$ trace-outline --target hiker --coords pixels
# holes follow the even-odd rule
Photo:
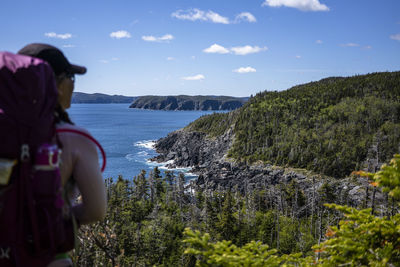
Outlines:
[[[62,185],[68,196],[67,202],[71,201],[71,206],[72,212],[78,224],[89,224],[101,220],[105,217],[107,203],[104,182],[100,170],[96,146],[94,142],[88,138],[79,134],[75,134],[74,131],[81,132],[89,134],[86,130],[73,124],[65,110],[70,108],[75,79],[75,74],[81,75],[86,73],[86,68],[81,66],[71,64],[60,50],[50,45],[35,43],[26,46],[19,51],[18,54],[39,58],[47,62],[53,69],[55,76],[58,93],[58,104],[55,111],[57,124],[56,125],[57,131],[61,129],[66,130],[58,133],[59,140],[62,146],[60,170]],[[48,266],[67,266],[72,264],[66,255],[58,255],[57,259],[67,258],[66,260],[61,260],[53,262]],[[74,205],[74,203],[79,191],[81,195],[81,202]]]

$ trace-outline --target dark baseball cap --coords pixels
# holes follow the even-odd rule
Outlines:
[[[27,45],[17,52],[20,54],[30,56],[42,59],[49,63],[55,72],[56,76],[62,73],[77,74],[85,74],[87,70],[85,67],[77,65],[71,64],[64,55],[59,49],[53,46],[46,44],[37,43],[33,43]]]

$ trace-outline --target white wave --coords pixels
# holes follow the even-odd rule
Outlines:
[[[139,141],[134,144],[134,146],[141,147],[148,149],[154,149],[154,147],[156,143],[156,141],[154,140],[142,140],[144,141]]]
[[[180,173],[184,173],[186,179],[185,183],[186,185],[188,184],[190,180],[196,179],[199,176],[195,174],[191,172],[189,172],[193,169],[190,167],[179,167],[171,168],[166,166],[174,163],[174,160],[170,160],[165,162],[159,162],[147,160],[145,164],[149,165],[149,169],[151,169],[157,166],[160,170],[163,170],[174,171],[177,176]]]
[[[148,152],[144,151],[141,151],[137,153],[139,156],[148,156],[149,155]]]
[[[159,167],[159,169],[174,171],[188,173],[188,174],[190,173],[191,176],[197,176],[194,174],[189,172],[192,170],[192,168],[190,167],[174,167],[172,168],[167,166],[174,163],[174,160],[170,160],[165,162],[159,162],[147,160],[146,163],[146,164],[151,166],[155,166]]]
[[[185,175],[186,176],[192,178],[190,179],[194,178],[197,178],[198,176],[199,175],[190,172],[186,172]]]
[[[165,166],[161,163],[154,162],[148,161],[145,163],[152,168],[155,167],[159,167],[159,168],[163,166]]]
[[[156,167],[156,166],[161,168],[162,167],[163,167],[168,164],[172,164],[173,162],[173,160],[171,160],[164,162],[159,162],[148,160],[146,160],[146,163],[147,165]]]
[[[166,165],[161,165],[160,164],[159,169],[166,170],[172,170],[172,169],[165,166]]]

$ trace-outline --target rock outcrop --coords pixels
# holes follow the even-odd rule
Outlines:
[[[172,162],[167,167],[193,167],[191,172],[199,175],[195,182],[197,186],[204,189],[213,191],[221,189],[239,190],[240,192],[267,189],[276,192],[279,185],[287,185],[293,181],[303,191],[306,196],[311,197],[317,195],[319,191],[325,185],[329,185],[332,189],[337,202],[357,206],[361,206],[372,197],[372,189],[368,192],[368,183],[367,179],[350,177],[342,179],[337,179],[309,172],[309,171],[296,169],[279,167],[261,163],[249,165],[242,162],[234,162],[225,157],[232,143],[233,137],[233,132],[231,128],[223,135],[217,138],[209,138],[203,133],[180,130],[171,133],[166,137],[159,140],[155,146],[159,155],[151,160],[162,162]],[[375,199],[377,205],[382,202],[384,198],[381,192],[376,192]]]

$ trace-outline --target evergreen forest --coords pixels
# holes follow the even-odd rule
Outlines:
[[[185,186],[183,175],[176,176],[168,170],[163,177],[160,172],[156,167],[147,177],[144,171],[131,181],[119,177],[117,181],[107,179],[107,191],[109,199],[109,209],[105,220],[94,225],[82,227],[78,235],[80,245],[72,255],[77,266],[400,266],[400,214],[398,213],[400,196],[400,155],[396,155],[388,165],[384,165],[378,173],[354,172],[353,176],[360,176],[369,181],[367,186],[371,193],[362,207],[352,207],[345,205],[345,200],[336,199],[330,187],[325,184],[315,191],[311,197],[305,196],[295,183],[279,186],[277,190],[266,190],[241,193],[228,191],[205,192],[196,187],[194,183]],[[386,197],[386,201],[379,209],[375,207],[374,198],[376,191],[382,191]],[[337,204],[326,204],[334,201]]]
[[[288,166],[307,169],[330,176],[338,178],[343,178],[355,170],[366,168],[371,171],[376,171],[382,163],[388,162],[394,154],[399,152],[400,144],[400,72],[385,72],[344,78],[340,77],[327,78],[320,81],[297,86],[284,91],[276,92],[267,91],[259,93],[253,97],[239,110],[229,113],[204,116],[187,126],[185,130],[205,132],[211,137],[219,136],[232,127],[235,134],[234,142],[229,152],[229,156],[236,161],[242,161],[250,164],[259,161],[280,166]]]

